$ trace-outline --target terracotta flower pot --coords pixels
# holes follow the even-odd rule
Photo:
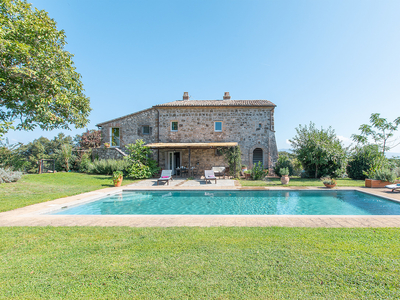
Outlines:
[[[116,180],[114,180],[114,186],[116,187],[120,187],[122,183],[123,177],[120,177]]]
[[[325,184],[324,182],[325,187],[329,188],[333,188],[336,186],[336,182],[335,184]]]
[[[289,183],[289,179],[290,180],[288,175],[283,175],[280,180],[282,181],[280,182],[284,185],[288,184]]]

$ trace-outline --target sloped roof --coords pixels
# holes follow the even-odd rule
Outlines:
[[[102,125],[113,122],[123,119],[128,117],[133,116],[137,114],[145,112],[150,110],[154,108],[152,107],[150,108],[146,108],[148,109],[143,110],[120,117],[107,121],[100,123],[96,124],[95,126],[101,127]]]
[[[218,107],[222,106],[235,107],[275,107],[275,104],[267,100],[178,100],[176,101],[170,102],[162,104],[156,105],[153,107]]]

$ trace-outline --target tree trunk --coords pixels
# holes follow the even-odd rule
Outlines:
[[[315,178],[317,178],[318,166],[316,163],[315,176]]]

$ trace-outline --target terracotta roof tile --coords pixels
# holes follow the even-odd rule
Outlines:
[[[275,107],[275,104],[267,100],[178,100],[176,101],[170,102],[162,104],[156,105],[153,107],[194,107],[227,106],[241,107],[245,106],[271,107]]]

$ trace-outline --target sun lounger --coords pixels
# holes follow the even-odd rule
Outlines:
[[[224,176],[225,179],[225,167],[212,167],[212,169],[211,169],[214,173],[214,175],[219,177],[220,179],[222,175],[223,176]]]
[[[169,185],[169,181],[172,180],[171,174],[172,176],[172,170],[162,170],[161,176],[160,177],[157,181],[157,184],[158,186],[160,181],[165,182]]]
[[[215,184],[217,183],[217,179],[214,174],[214,171],[212,170],[205,170],[205,180],[207,185],[207,181],[210,181],[211,184],[211,180],[215,180]]]
[[[386,185],[385,187],[392,190],[393,193],[396,189],[397,190],[400,191],[400,183],[396,184]]]

